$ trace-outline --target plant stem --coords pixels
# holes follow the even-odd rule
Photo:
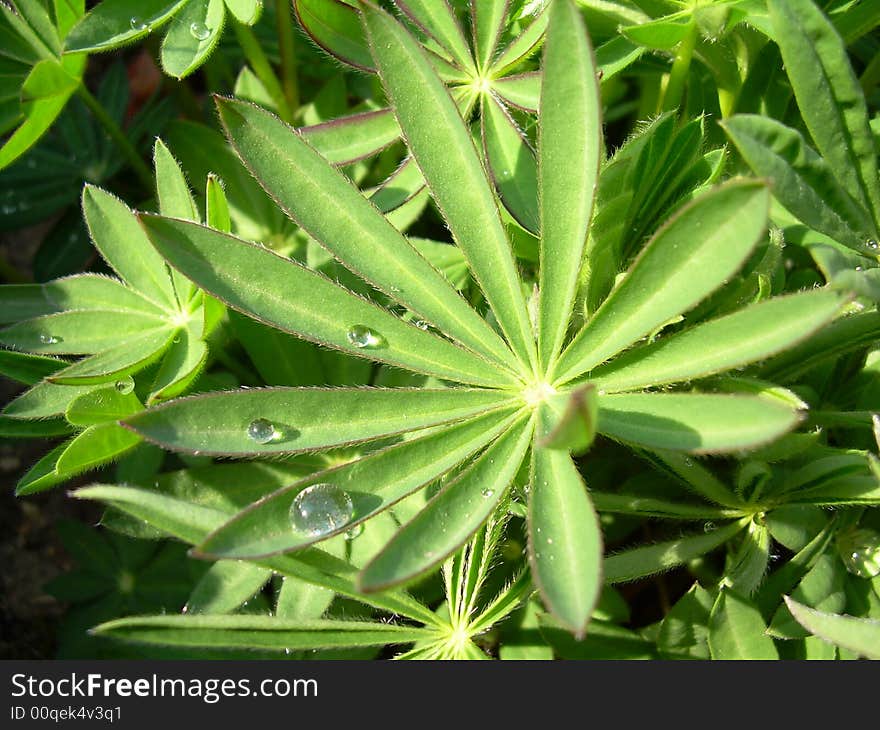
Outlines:
[[[117,123],[110,116],[101,104],[89,91],[84,84],[80,83],[76,92],[108,134],[129,162],[140,181],[148,190],[153,188],[153,179],[151,171],[138,152],[128,139]]]
[[[269,61],[251,28],[233,19],[233,25],[237,39],[249,64],[258,78],[276,103],[279,115],[283,120],[289,123],[293,121],[293,115],[280,83]]]
[[[294,34],[290,0],[277,0],[276,7],[276,20],[280,54],[282,83],[284,95],[292,112],[299,108],[299,98]]]
[[[686,35],[677,48],[676,55],[665,90],[662,103],[662,111],[668,111],[678,108],[681,103],[697,39],[697,29],[696,24],[692,22]]]

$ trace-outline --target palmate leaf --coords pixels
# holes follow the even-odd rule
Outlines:
[[[374,304],[351,293],[317,273],[293,261],[281,257],[264,248],[193,223],[145,215],[140,218],[149,239],[168,261],[200,287],[230,306],[278,328],[355,355],[458,381],[481,385],[498,385],[516,382],[513,375],[487,366],[487,361],[476,355],[394,316]]]
[[[380,75],[393,107],[405,139],[457,243],[468,259],[472,273],[481,287],[513,350],[526,362],[535,364],[535,344],[511,249],[486,174],[468,130],[448,93],[414,38],[388,13],[367,5],[363,11],[365,25]],[[432,109],[432,115],[425,115],[425,109]]]
[[[271,494],[239,513],[198,546],[199,553],[216,557],[252,558],[301,549],[316,541],[349,530],[444,474],[453,467],[485,446],[511,426],[512,419],[509,413],[499,412],[442,428],[334,468],[319,472]],[[352,520],[336,529],[319,536],[304,534],[292,528],[289,514],[292,503],[301,490],[315,483],[335,485],[346,491],[352,499],[354,510]]]
[[[184,647],[240,648],[249,650],[266,649],[280,651],[323,649],[339,647],[380,646],[411,643],[433,637],[434,632],[429,629],[368,622],[324,620],[292,621],[266,616],[151,616],[119,619],[102,624],[92,630],[97,634],[134,642]]]
[[[510,394],[491,390],[454,389],[302,388],[266,388],[193,396],[156,407],[125,421],[126,425],[157,444],[173,449],[223,455],[256,455],[321,449],[369,440],[451,422],[510,407],[516,401]],[[256,421],[268,422],[271,431],[266,439],[255,440],[249,433],[249,426]]]

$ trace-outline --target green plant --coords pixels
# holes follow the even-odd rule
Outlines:
[[[40,491],[137,449],[172,452],[143,473],[78,489],[74,496],[106,504],[105,525],[135,539],[181,539],[212,565],[192,594],[185,615],[120,617],[97,627],[102,635],[176,650],[330,652],[327,656],[375,656],[380,647],[404,647],[401,658],[633,657],[756,658],[876,656],[878,471],[876,427],[878,190],[876,147],[864,86],[855,76],[836,22],[863,40],[880,18],[791,0],[616,4],[553,0],[546,9],[501,2],[459,4],[395,3],[403,18],[373,4],[298,0],[293,5],[306,32],[339,59],[374,71],[383,85],[351,110],[343,92],[339,119],[308,119],[263,82],[238,76],[239,98],[215,95],[224,140],[191,122],[172,124],[169,135],[180,162],[158,141],[154,158],[159,203],[136,212],[97,187],[86,187],[82,208],[96,246],[123,281],[89,275],[0,289],[7,329],[0,331],[0,370],[33,387],[5,408],[1,425],[9,435],[74,435],[39,462],[19,483],[20,494]],[[648,122],[638,126],[611,155],[605,150],[603,115],[628,83],[651,85]],[[635,626],[620,584],[649,581],[668,570],[686,579],[650,625]],[[776,88],[759,71],[779,51],[790,105],[774,118]],[[441,219],[430,238],[404,233],[424,208],[423,185]],[[203,199],[193,197],[183,170],[206,186]],[[524,76],[504,76],[515,61],[533,68]],[[530,103],[508,96],[509,78]],[[527,58],[542,43],[540,71]],[[458,22],[471,18],[473,45]]]

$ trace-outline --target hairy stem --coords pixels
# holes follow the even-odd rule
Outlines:
[[[696,24],[692,23],[685,38],[679,44],[663,97],[662,106],[662,111],[668,111],[678,108],[681,103],[697,39],[697,31]]]
[[[276,21],[281,63],[281,80],[284,95],[292,112],[299,108],[299,97],[294,34],[290,0],[277,0],[276,9]]]
[[[289,123],[293,122],[293,114],[281,85],[270,63],[252,29],[245,25],[234,20],[232,24],[238,41],[249,64],[278,107],[279,116],[285,121]]]

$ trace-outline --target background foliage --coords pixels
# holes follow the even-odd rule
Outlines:
[[[45,445],[42,456],[16,480],[16,495],[46,506],[47,491],[66,484],[70,508],[99,517],[99,527],[61,520],[57,532],[75,566],[45,588],[68,608],[57,632],[59,656],[538,659],[561,658],[840,659],[880,657],[880,403],[878,399],[880,6],[856,0],[481,0],[477,2],[287,0],[20,0],[0,7],[0,228],[10,234],[0,290],[0,373],[17,386],[0,416],[0,438]]]

